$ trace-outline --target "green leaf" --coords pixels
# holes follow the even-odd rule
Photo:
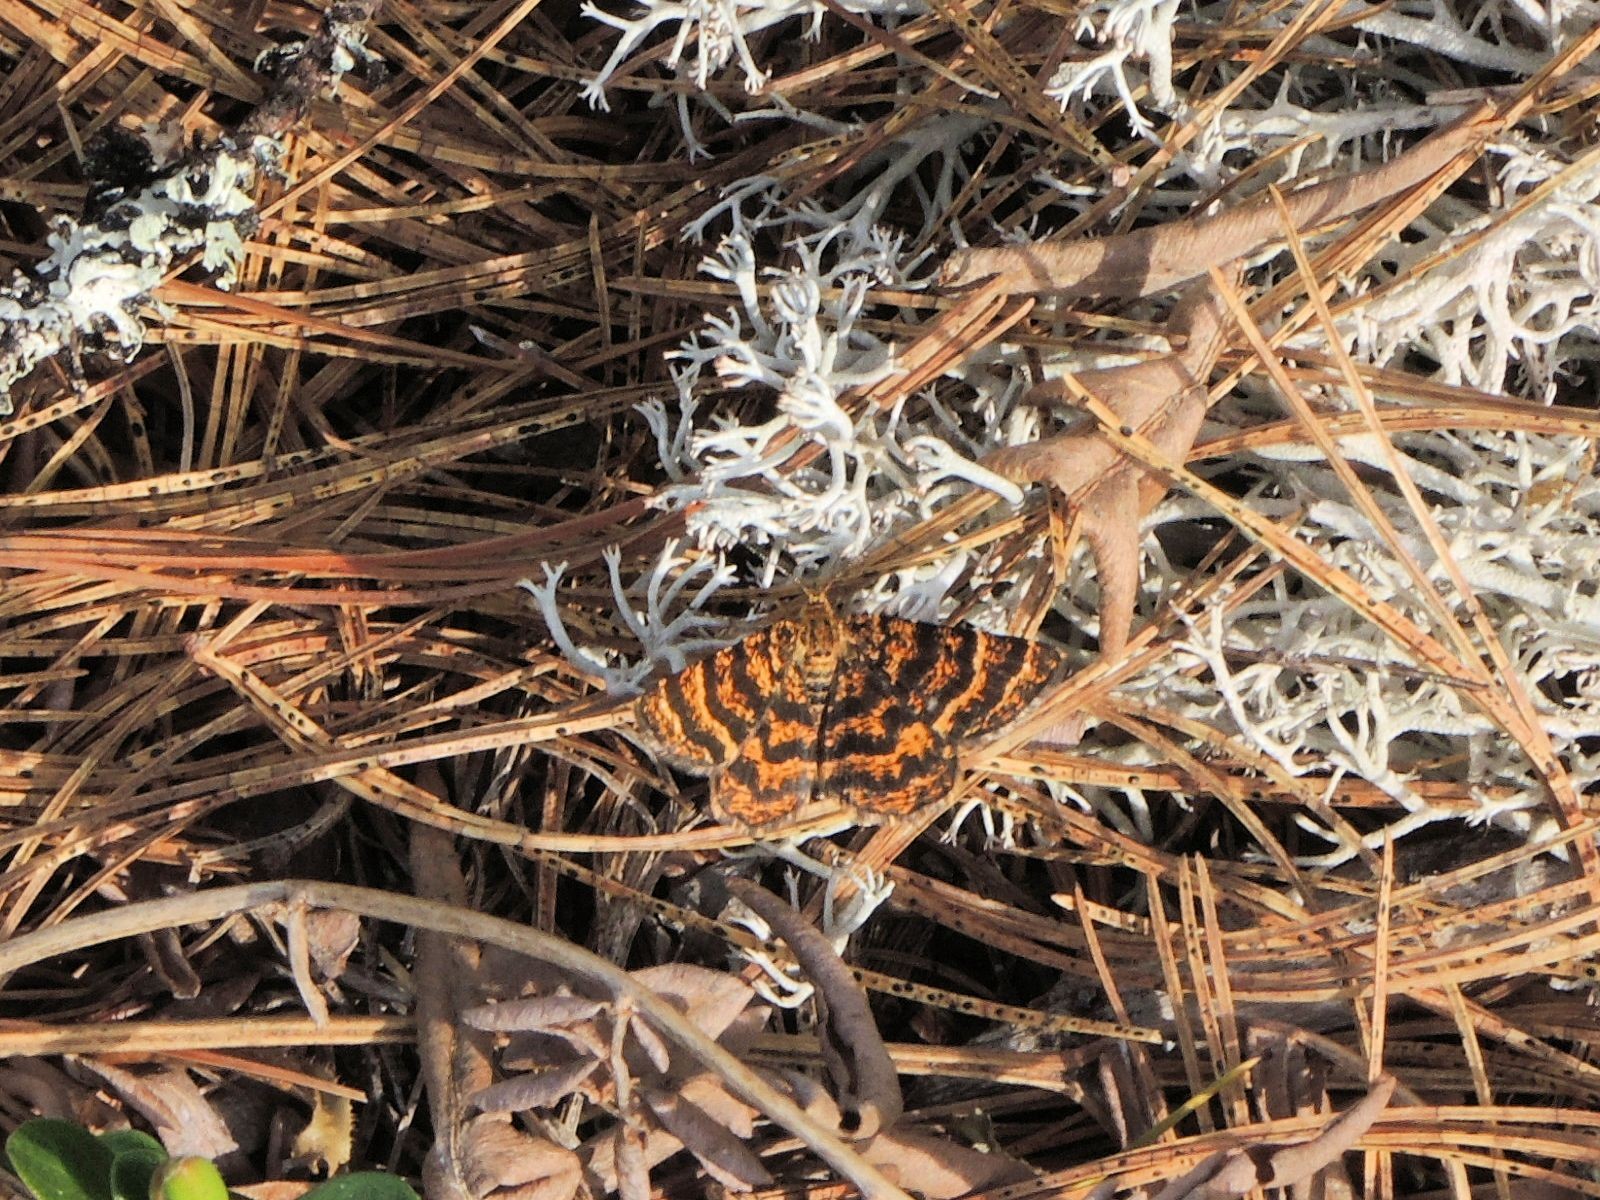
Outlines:
[[[55,1119],[41,1118],[25,1122],[7,1138],[5,1148],[11,1167],[38,1200],[111,1200],[109,1177],[113,1159],[112,1152],[84,1128],[74,1123]]]
[[[98,1135],[99,1142],[112,1152],[114,1157],[131,1151],[152,1152],[164,1160],[167,1156],[165,1149],[157,1139],[141,1131],[130,1129],[109,1131]]]
[[[336,1177],[314,1187],[304,1194],[301,1200],[419,1200],[416,1192],[399,1177],[379,1172],[359,1172]]]
[[[115,1157],[110,1174],[110,1181],[113,1200],[150,1200],[152,1178],[168,1159],[164,1150],[151,1151],[147,1148],[129,1149]]]
[[[150,1181],[148,1194],[151,1200],[228,1200],[228,1191],[216,1166],[210,1160],[200,1157],[189,1156],[168,1160],[157,1167]]]

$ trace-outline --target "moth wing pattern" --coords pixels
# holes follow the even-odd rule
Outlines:
[[[905,705],[882,696],[835,698],[824,730],[816,797],[862,815],[905,816],[950,794],[957,780],[958,762],[954,747],[925,721],[914,716]]]
[[[858,812],[901,817],[948,796],[958,782],[960,745],[993,735],[1021,715],[1058,672],[1063,660],[1053,649],[1031,640],[989,633],[961,625],[941,626],[881,616],[845,618],[848,670],[840,671],[824,719],[819,794]]]
[[[845,667],[837,673],[824,717],[818,797],[860,813],[899,817],[948,795],[956,783],[958,766],[954,745],[929,723],[918,678],[929,659],[938,657],[945,640],[942,627],[882,616],[855,616],[842,619]]]
[[[943,629],[950,641],[937,667],[926,682],[919,684],[930,720],[938,731],[960,744],[992,738],[1018,719],[1060,674],[1065,661],[1057,651],[1038,641],[978,630],[967,626],[949,626]]]
[[[643,738],[673,767],[711,776],[711,808],[719,818],[757,827],[781,822],[815,800],[862,816],[900,817],[948,797],[958,780],[960,747],[996,734],[1022,714],[1061,670],[1062,656],[1045,644],[957,625],[937,625],[884,616],[820,617],[812,605],[802,621],[782,620],[655,684],[635,702],[635,717]]]
[[[674,768],[703,775],[733,760],[749,737],[762,723],[783,674],[795,633],[795,623],[781,620],[688,666],[684,670],[659,679],[633,703],[636,726],[649,746]]]
[[[1060,672],[1064,659],[1050,646],[1030,639],[986,632],[966,625],[933,625],[892,617],[853,617],[846,620],[851,659],[866,664],[883,679],[868,687],[902,699],[917,719],[925,720],[946,740],[956,746],[995,735],[1020,716]]]
[[[816,791],[820,756],[819,727],[823,719],[823,705],[808,694],[802,671],[792,668],[779,674],[764,714],[726,763],[711,774],[711,809],[719,818],[759,827],[786,820],[811,800]]]

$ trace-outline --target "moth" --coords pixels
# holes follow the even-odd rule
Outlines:
[[[778,621],[656,683],[635,702],[634,716],[643,740],[673,767],[711,778],[711,811],[721,819],[757,828],[786,821],[808,804],[843,809],[864,820],[901,818],[948,798],[957,781],[962,746],[990,738],[1021,715],[1062,669],[1060,653],[1037,641],[984,632],[967,626],[930,624],[882,615],[838,615],[826,598],[813,598],[799,617]]]

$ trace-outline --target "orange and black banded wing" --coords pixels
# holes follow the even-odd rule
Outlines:
[[[1019,718],[1061,673],[1064,659],[1055,649],[1036,641],[962,627],[958,632],[972,643],[966,653],[970,680],[951,683],[948,699],[940,703],[934,725],[957,743],[993,737]]]
[[[862,813],[899,816],[944,799],[954,786],[958,770],[954,748],[929,722],[916,694],[915,664],[938,656],[944,641],[942,627],[883,617],[856,617],[845,620],[846,655],[837,673],[823,719],[819,797]]]
[[[786,819],[811,800],[817,785],[819,746],[818,730],[823,706],[809,697],[803,672],[792,668],[777,679],[762,717],[726,763],[712,775],[711,806],[715,816],[749,826],[766,826]]]
[[[732,760],[762,721],[785,670],[784,664],[794,633],[793,622],[777,622],[656,683],[634,702],[636,725],[648,744],[675,768],[703,775]]]
[[[862,659],[876,662],[887,678],[884,686],[907,700],[945,740],[954,746],[995,735],[1021,715],[1059,673],[1062,656],[1051,647],[1028,639],[989,633],[962,625],[941,626],[880,617],[875,630],[850,631],[853,643],[862,642]]]
[[[905,816],[948,797],[956,782],[958,769],[956,750],[924,720],[902,705],[879,697],[875,703],[834,702],[825,719],[824,742],[817,798],[847,808],[858,815]]]

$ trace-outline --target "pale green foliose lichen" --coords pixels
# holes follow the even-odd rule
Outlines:
[[[167,273],[195,253],[221,290],[233,287],[255,209],[253,190],[262,164],[275,158],[275,144],[258,137],[240,145],[226,143],[155,180],[136,193],[111,205],[97,222],[87,224],[62,217],[48,238],[51,254],[28,275],[18,272],[0,294],[0,416],[13,411],[9,391],[43,360],[88,337],[130,359],[143,345],[145,329],[139,313]]]

